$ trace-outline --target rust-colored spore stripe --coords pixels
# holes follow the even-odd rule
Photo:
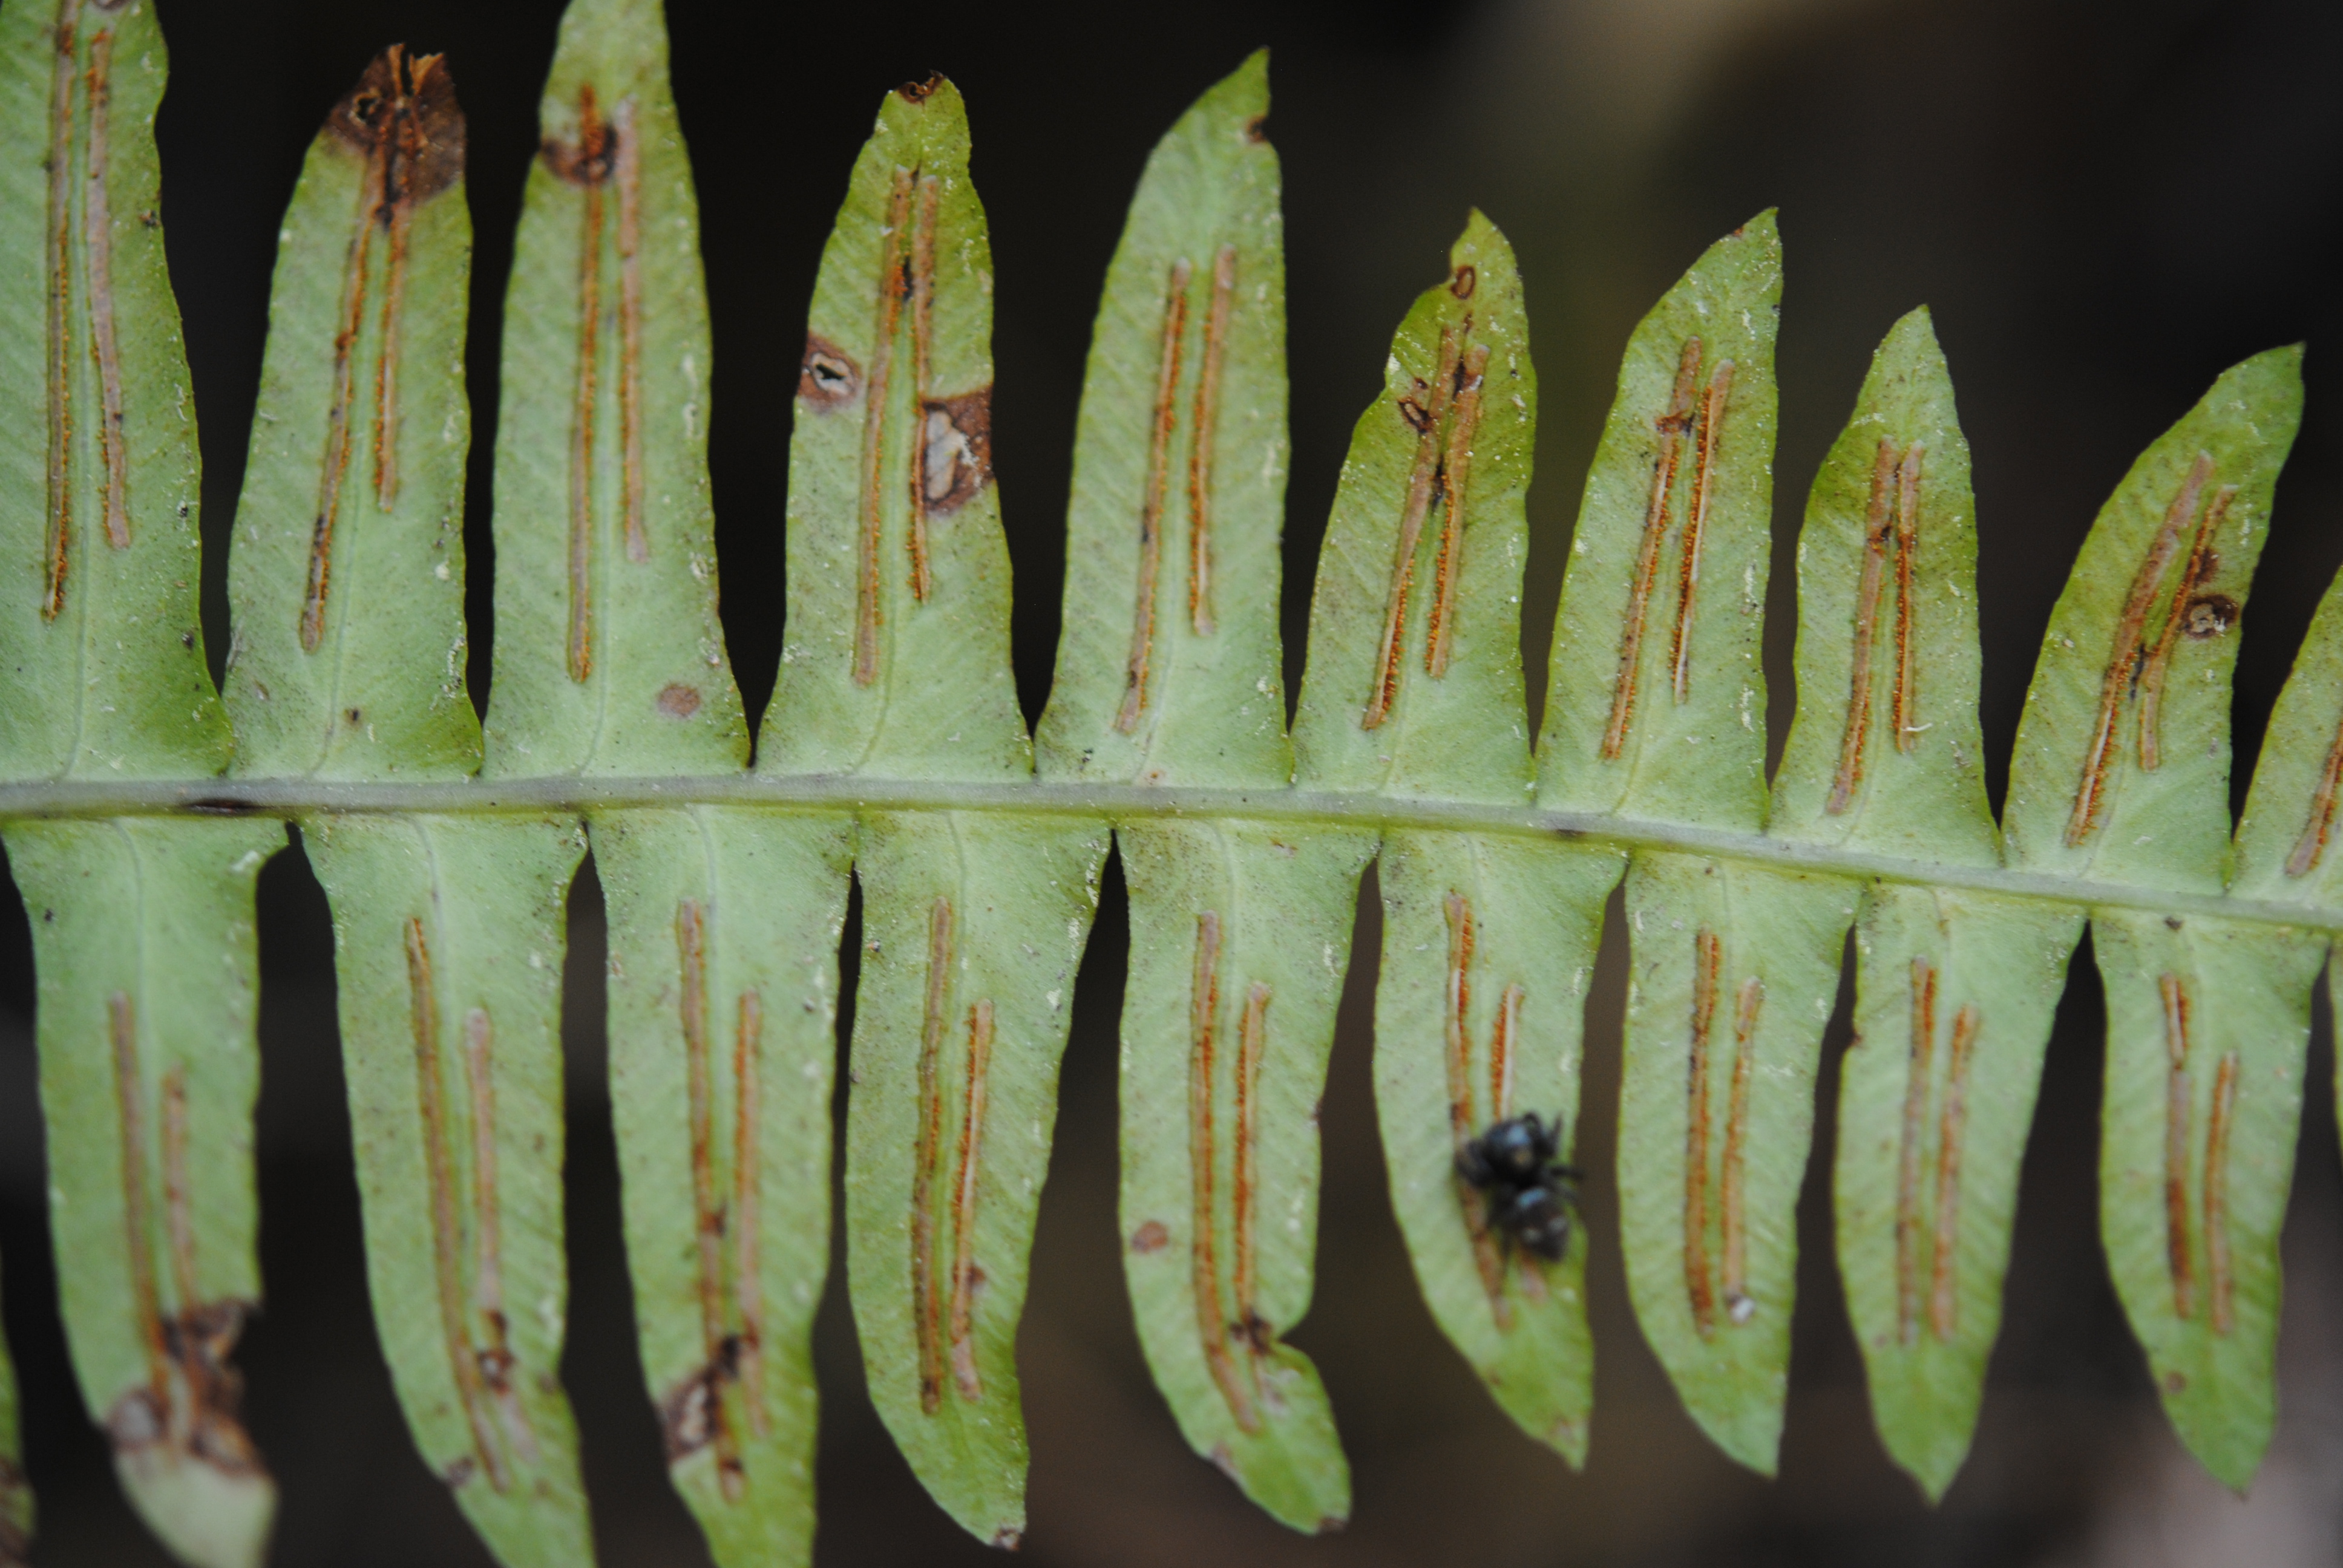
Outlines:
[[[118,1122],[120,1173],[123,1185],[125,1242],[129,1268],[133,1308],[147,1362],[150,1385],[163,1411],[170,1409],[169,1356],[154,1262],[154,1239],[146,1165],[146,1139],[144,1081],[140,1067],[136,1006],[128,992],[116,991],[107,998],[107,1015]]]
[[[713,1069],[708,1023],[707,940],[705,913],[696,900],[683,899],[678,904],[676,931],[680,970],[679,1007],[687,1076],[689,1150],[698,1261],[698,1293],[702,1322],[703,1350],[711,1364],[721,1355],[723,1346],[722,1256],[725,1215],[718,1194]]]
[[[964,1402],[980,1401],[983,1391],[972,1339],[973,1296],[981,1274],[975,1258],[977,1198],[989,1090],[989,1072],[994,1036],[994,1005],[990,999],[980,1000],[970,1009],[965,1109],[959,1134],[953,1195],[954,1249],[950,1313],[950,1356],[957,1390]]]
[[[615,115],[616,144],[611,166],[618,195],[618,251],[620,276],[620,373],[619,403],[625,548],[629,560],[639,564],[649,560],[642,407],[643,291],[640,256],[641,226],[641,165],[636,100],[630,95],[620,102]]]
[[[1215,1075],[1222,925],[1216,911],[1200,912],[1192,971],[1189,1099],[1192,1196],[1191,1281],[1198,1335],[1209,1372],[1240,1428],[1248,1432],[1259,1431],[1259,1413],[1229,1352],[1229,1317],[1222,1304],[1220,1278],[1216,1183]]]
[[[2237,491],[2236,486],[2224,486],[2215,493],[2199,523],[2190,553],[2169,604],[2163,630],[2146,659],[2137,686],[2140,694],[2138,753],[2142,768],[2152,771],[2160,766],[2160,703],[2171,659],[2182,638],[2191,602],[2205,578],[2217,568],[2217,558],[2211,548]]]
[[[582,229],[580,242],[577,364],[570,457],[568,564],[569,608],[567,661],[571,680],[583,684],[592,669],[593,473],[602,297],[601,276],[605,202],[603,186],[608,161],[608,129],[601,118],[591,83],[579,86],[578,167],[584,174]]]
[[[419,918],[409,917],[405,925],[405,946],[410,989],[410,1020],[415,1050],[425,1159],[429,1178],[435,1283],[445,1344],[458,1398],[472,1433],[475,1452],[495,1491],[508,1491],[513,1479],[490,1421],[478,1361],[467,1331],[461,1219],[440,1056],[438,1005],[428,948]]]
[[[898,168],[893,180],[879,269],[876,334],[866,380],[862,439],[856,648],[853,678],[857,685],[870,686],[878,678],[880,611],[880,558],[884,487],[884,433],[896,334],[904,301],[904,232],[910,220],[914,171]]]
[[[1721,942],[1714,932],[1704,928],[1696,935],[1691,1040],[1687,1076],[1687,1123],[1684,1169],[1684,1261],[1688,1297],[1695,1329],[1704,1338],[1715,1331],[1715,1307],[1707,1238],[1709,1226],[1710,1050],[1721,964]]]
[[[1916,1338],[1918,1327],[1921,1219],[1920,1181],[1925,1159],[1926,1111],[1931,1096],[1937,971],[1924,957],[1915,957],[1910,963],[1911,1009],[1906,1083],[1901,1121],[1895,1224],[1895,1264],[1898,1341],[1907,1344]]]
[[[1133,734],[1148,703],[1162,541],[1161,533],[1169,457],[1177,416],[1174,398],[1180,374],[1191,265],[1182,257],[1170,270],[1159,348],[1158,374],[1150,429],[1149,458],[1140,519],[1139,555],[1131,640],[1127,662],[1125,691],[1113,724],[1121,733]]]
[[[372,445],[377,507],[386,512],[394,507],[399,486],[397,454],[399,347],[412,216],[417,195],[415,184],[426,149],[426,132],[417,113],[415,95],[438,64],[438,56],[424,56],[405,68],[403,47],[393,45],[387,52],[393,96],[384,107],[366,185],[376,186],[379,221],[387,232],[387,263],[378,322]],[[369,229],[377,215],[361,208],[360,224]]]
[[[85,290],[90,317],[91,352],[96,371],[101,405],[98,439],[104,468],[103,528],[110,548],[126,549],[131,541],[126,506],[127,457],[124,423],[124,388],[114,309],[111,250],[112,228],[108,186],[110,169],[111,31],[103,29],[92,37],[86,83],[89,108],[86,182],[83,210]]]
[[[920,1053],[916,1072],[920,1121],[916,1137],[912,1209],[912,1278],[920,1394],[923,1411],[932,1415],[940,1406],[944,1362],[940,1294],[935,1274],[935,1251],[938,1224],[935,1189],[941,1150],[943,1112],[940,1060],[950,1020],[950,972],[953,957],[953,910],[949,900],[938,897],[930,909],[929,956]]]
[[[1922,469],[1926,452],[1925,443],[1915,441],[1906,449],[1896,471],[1897,609],[1896,627],[1896,669],[1891,712],[1895,745],[1899,752],[1910,753],[1920,732],[1915,722],[1916,609],[1915,588]]]
[[[2105,669],[2094,736],[2084,760],[2076,801],[2064,838],[2067,847],[2078,846],[2097,829],[2110,765],[2118,715],[2131,691],[2147,618],[2177,546],[2182,528],[2195,516],[2199,495],[2215,470],[2210,454],[2199,452],[2136,574],[2115,632],[2109,661]]]
[[[1432,678],[1444,678],[1452,658],[1471,458],[1481,410],[1488,347],[1476,344],[1465,357],[1462,375],[1463,384],[1457,395],[1443,465],[1443,522],[1436,565],[1434,601],[1426,641],[1425,668]]]
[[[1235,246],[1224,244],[1215,256],[1212,292],[1203,337],[1203,354],[1192,406],[1189,476],[1190,527],[1190,610],[1192,628],[1197,636],[1212,636],[1215,626],[1212,609],[1212,498],[1216,427],[1225,342],[1233,302],[1238,256]]]
[[[2306,876],[2319,864],[2332,831],[2338,793],[2343,793],[2343,721],[2338,722],[2311,799],[2307,822],[2286,864],[2286,874],[2296,879]]]
[[[1452,1134],[1460,1147],[1473,1135],[1476,1121],[1470,1081],[1470,1043],[1467,1030],[1470,999],[1470,968],[1475,939],[1473,917],[1469,900],[1453,891],[1444,896],[1443,906],[1449,939],[1444,1018],[1446,1078],[1451,1101]]]
[[[1363,713],[1362,728],[1379,729],[1397,699],[1408,605],[1415,558],[1439,469],[1442,427],[1455,388],[1460,352],[1461,326],[1453,324],[1443,329],[1423,423],[1420,430],[1400,526],[1386,605],[1385,623],[1378,655],[1374,684]]]
[[[75,15],[81,0],[60,0],[55,26],[47,167],[46,282],[47,351],[44,360],[47,383],[46,526],[44,556],[45,581],[40,610],[44,619],[54,619],[63,608],[72,546],[72,487],[73,250],[72,140],[75,88],[77,81]]]
[[[2196,1308],[2194,1265],[2189,1234],[2188,1177],[2191,1096],[2187,1068],[2190,1003],[2183,980],[2168,971],[2159,977],[2158,985],[2164,1010],[2168,1064],[2164,1186],[2167,1232],[2167,1263],[2172,1283],[2175,1316],[2184,1321],[2193,1318]]]
[[[764,1404],[761,1352],[762,1311],[760,1270],[761,1091],[761,1001],[759,992],[751,988],[739,993],[733,1061],[736,1103],[733,1157],[734,1193],[728,1231],[732,1241],[734,1296],[740,1320],[737,1362],[752,1432],[759,1438],[767,1434],[768,1418]]]
[[[1490,1052],[1492,1121],[1503,1121],[1513,1118],[1515,1043],[1518,1039],[1520,1014],[1525,994],[1523,987],[1517,983],[1509,985],[1501,995],[1498,1012],[1493,1027]]]
[[[1710,376],[1704,393],[1689,510],[1682,548],[1677,609],[1671,656],[1673,698],[1679,706],[1688,701],[1692,653],[1691,641],[1699,581],[1699,568],[1712,491],[1714,461],[1736,365],[1730,358],[1718,361]]]
[[[1268,985],[1255,981],[1248,987],[1240,1022],[1239,1048],[1234,1091],[1234,1127],[1232,1195],[1235,1237],[1233,1282],[1237,1322],[1250,1332],[1256,1327],[1256,1247],[1258,1168],[1258,1087],[1265,1044],[1266,1012],[1272,992]]]
[[[1735,1020],[1735,1058],[1730,1086],[1721,1181],[1722,1290],[1730,1322],[1744,1323],[1755,1313],[1755,1302],[1746,1292],[1745,1172],[1757,1022],[1765,993],[1762,980],[1753,975],[1743,982],[1738,993]]]
[[[927,434],[927,406],[930,392],[931,327],[935,238],[941,184],[935,176],[921,174],[917,182],[918,208],[910,256],[909,285],[913,373],[913,427],[909,447],[909,549],[910,559],[910,584],[915,602],[925,603],[931,587],[928,529]]]
[[[2211,1326],[2216,1335],[2227,1336],[2234,1329],[2232,1260],[2227,1228],[2227,1191],[2229,1141],[2232,1133],[2240,1057],[2235,1050],[2225,1052],[2218,1062],[2207,1131],[2204,1193],[2206,1241],[2208,1264]]]
[[[503,1310],[501,1288],[500,1204],[498,1169],[492,1022],[485,1008],[469,1009],[465,1020],[465,1064],[470,1114],[475,1231],[473,1302],[483,1314],[500,1319]]]
[[[1980,1028],[1980,1014],[1975,1005],[1964,1005],[1954,1017],[1946,1097],[1940,1111],[1929,1324],[1939,1342],[1950,1342],[1957,1330],[1958,1236],[1961,1173],[1966,1105],[1966,1085],[1976,1040]]]
[[[1848,699],[1839,764],[1825,809],[1832,816],[1844,813],[1863,777],[1872,704],[1872,665],[1891,523],[1890,509],[1896,459],[1892,442],[1883,437],[1877,447],[1865,531],[1865,550],[1855,607]]]
[[[171,1068],[162,1079],[162,1146],[166,1232],[172,1266],[174,1297],[179,1312],[186,1312],[203,1300],[197,1283],[191,1187],[188,1170],[189,1113],[186,1067],[182,1064]]]
[[[1668,407],[1655,420],[1659,444],[1649,502],[1624,624],[1613,706],[1600,751],[1603,760],[1615,760],[1622,753],[1632,723],[1639,683],[1641,656],[1662,548],[1670,526],[1671,501],[1684,435],[1693,422],[1694,388],[1703,354],[1702,339],[1691,337],[1682,347],[1677,374]]]
[[[334,546],[341,495],[352,450],[351,417],[355,393],[355,359],[367,292],[370,255],[387,177],[387,146],[378,127],[362,179],[358,206],[345,264],[343,288],[335,339],[332,389],[298,636],[304,651],[315,653],[322,644],[330,590]]]

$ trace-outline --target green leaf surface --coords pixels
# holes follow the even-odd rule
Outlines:
[[[274,821],[16,822],[6,829],[8,856],[33,933],[38,980],[37,1038],[61,1314],[84,1403],[108,1436],[118,1478],[142,1517],[178,1558],[198,1568],[258,1568],[275,1512],[275,1487],[237,1418],[240,1376],[226,1360],[260,1299],[251,1119],[258,1090],[257,980],[252,890],[261,866],[285,841]]]
[[[414,1442],[498,1560],[509,1568],[576,1568],[593,1560],[573,1419],[557,1378],[567,1313],[563,1237],[560,1010],[566,895],[586,844],[574,819],[415,817],[313,817],[304,824],[304,845],[333,910],[341,1031],[376,1326]]]
[[[2015,866],[2094,879],[2205,892],[2220,891],[2229,834],[2230,686],[2239,615],[2269,523],[2273,488],[2300,418],[2299,346],[2266,351],[2226,371],[2200,402],[2141,454],[2100,513],[2053,612],[2019,726],[2003,822],[2008,858]]]
[[[1010,668],[1010,567],[990,467],[991,263],[983,211],[968,175],[969,127],[959,90],[938,77],[889,93],[856,166],[818,274],[798,392],[788,495],[788,613],[779,683],[761,738],[760,773],[860,773],[904,779],[1014,779],[1030,775],[1032,758]]]
[[[1540,805],[1730,828],[1755,829],[1765,813],[1765,693],[1759,658],[1770,551],[1772,458],[1775,430],[1775,345],[1782,286],[1782,257],[1775,216],[1766,211],[1712,246],[1639,324],[1624,354],[1615,398],[1588,476],[1564,578],[1540,751]]]
[[[2269,1442],[2275,1413],[2275,1351],[2280,1290],[2278,1240],[2291,1183],[2308,1030],[2310,990],[2327,953],[2323,937],[2278,927],[2101,909],[2093,913],[2093,932],[2108,1016],[2099,1181],[2102,1237],[2116,1287],[2179,1438],[2216,1478],[2243,1492]]]
[[[15,0],[0,13],[0,555],[17,564],[10,591],[0,595],[0,664],[10,677],[0,707],[0,772],[9,777],[204,777],[226,766],[230,739],[206,668],[198,615],[197,457],[189,377],[167,271],[152,124],[166,80],[166,51],[148,0]]]
[[[1730,1456],[1765,1475],[1775,1472],[1785,1389],[1796,1260],[1795,1204],[1810,1150],[1820,1037],[1835,1004],[1845,934],[1855,912],[1858,885],[1838,879],[1783,873],[1725,861],[1645,852],[1634,857],[1625,883],[1631,960],[1616,1169],[1630,1297],[1644,1333],[1696,1422]]]
[[[24,1467],[19,1424],[19,1397],[15,1367],[4,1343],[0,1343],[0,1568],[20,1568],[27,1562],[35,1523],[35,1498]]]
[[[711,357],[695,186],[669,83],[667,38],[659,0],[577,0],[566,13],[540,111],[541,150],[529,171],[505,311],[494,509],[498,575],[495,678],[487,724],[487,776],[732,772],[747,761],[747,729],[716,613],[712,508],[706,464]]]
[[[1311,1361],[1281,1339],[1308,1311],[1319,1194],[1318,1111],[1349,954],[1359,878],[1374,849],[1374,835],[1226,820],[1222,823],[1128,823],[1117,830],[1130,893],[1131,961],[1122,1012],[1121,1216],[1127,1282],[1149,1365],[1192,1450],[1212,1459],[1260,1505],[1293,1529],[1314,1533],[1338,1528],[1350,1516],[1350,1479],[1322,1384]]]
[[[390,49],[331,112],[311,148],[280,232],[266,353],[232,548],[230,594],[236,626],[225,698],[236,731],[238,774],[369,779],[466,777],[480,763],[480,728],[467,691],[462,519],[470,416],[463,381],[471,236],[464,180],[465,126],[444,61]]]
[[[1567,1162],[1577,1133],[1584,1011],[1606,900],[1625,861],[1618,851],[1488,835],[1409,832],[1386,835],[1380,870],[1385,927],[1375,1015],[1375,1098],[1393,1202],[1421,1288],[1443,1330],[1523,1429],[1579,1466],[1585,1459],[1593,1399],[1593,1346],[1585,1317],[1584,1227],[1576,1225],[1562,1261],[1549,1262],[1509,1241],[1456,1169],[1459,1146],[1496,1122],[1534,1112],[1557,1130]]]
[[[980,1539],[1011,1547],[1022,1537],[1027,1454],[1014,1352],[1032,1232],[1054,1123],[1058,1065],[1067,1037],[1075,973],[1095,909],[1107,838],[1101,821],[954,811],[869,815],[863,821],[857,866],[863,888],[863,945],[850,1060],[846,1199],[850,1288],[871,1401],[916,1473],[947,1512]]]
[[[1957,421],[1950,378],[1925,307],[1900,319],[1875,353],[1851,419],[1825,458],[1810,494],[1798,550],[1797,712],[1774,788],[1770,835],[1964,865],[1996,864],[1998,840],[1986,799],[1977,703],[1980,666],[1975,587],[1976,535],[1968,446]]]
[[[1290,775],[1278,619],[1282,571],[1280,532],[1287,469],[1284,274],[1278,157],[1260,129],[1269,106],[1266,50],[1202,95],[1153,150],[1109,272],[1092,337],[1075,448],[1061,633],[1051,697],[1036,739],[1042,777],[1174,785],[1282,784]]]
[[[817,1395],[809,1338],[829,1261],[831,1105],[840,944],[854,831],[850,818],[704,807],[597,814],[590,826],[609,925],[611,1099],[621,1163],[628,1252],[646,1380],[659,1412],[670,1473],[722,1564],[801,1563],[811,1560]]]
[[[1382,393],[1356,424],[1319,564],[1312,604],[1309,661],[1295,719],[1296,780],[1304,787],[1513,803],[1525,799],[1531,782],[1517,621],[1527,534],[1523,508],[1534,430],[1535,390],[1517,267],[1505,237],[1476,211],[1452,249],[1449,278],[1421,294],[1393,339]]]
[[[2080,907],[1882,882],[1869,888],[1856,928],[1855,1041],[1842,1058],[1834,1189],[1839,1274],[1868,1376],[1875,1421],[1890,1454],[1933,1502],[1941,1497],[1968,1452],[2000,1319],[2020,1172],[2051,1023],[2085,916]]]

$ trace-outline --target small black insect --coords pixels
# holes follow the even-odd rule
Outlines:
[[[1458,1176],[1484,1197],[1491,1226],[1534,1254],[1553,1261],[1562,1261],[1567,1251],[1578,1198],[1574,1183],[1584,1177],[1581,1170],[1559,1162],[1560,1119],[1550,1126],[1534,1112],[1496,1122],[1459,1149],[1455,1161]]]

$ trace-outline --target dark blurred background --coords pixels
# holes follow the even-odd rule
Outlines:
[[[698,168],[717,342],[713,456],[730,654],[754,715],[770,691],[779,645],[786,444],[805,301],[850,164],[886,87],[941,69],[967,91],[998,265],[996,457],[1019,583],[1017,656],[1029,715],[1041,707],[1055,637],[1071,433],[1095,295],[1148,148],[1192,97],[1260,43],[1270,43],[1291,247],[1294,453],[1286,601],[1294,674],[1312,557],[1352,419],[1378,387],[1387,336],[1474,203],[1510,232],[1524,265],[1544,398],[1526,632],[1534,704],[1578,488],[1631,326],[1705,244],[1763,206],[1779,205],[1788,252],[1770,670],[1786,694],[1793,535],[1805,491],[1884,330],[1916,303],[1934,306],[1976,458],[1988,744],[1999,777],[2042,627],[2094,509],[2140,449],[2226,366],[2275,342],[2309,340],[2310,411],[2280,497],[2238,667],[2237,749],[2248,759],[2314,604],[2343,557],[2343,385],[2335,373],[2343,194],[2343,8],[2324,0],[1383,0],[1121,5],[806,6],[670,0],[676,87]],[[1356,1473],[1349,1532],[1313,1541],[1285,1533],[1186,1450],[1145,1374],[1122,1290],[1114,1224],[1115,1022],[1123,968],[1120,889],[1113,877],[1080,992],[1021,1348],[1033,1451],[1028,1557],[1044,1563],[1190,1564],[2333,1563],[2343,1560],[2343,1191],[2329,1098],[2311,1093],[2288,1230],[2278,1438],[2249,1502],[2197,1473],[2165,1429],[2094,1239],[2100,999],[2086,947],[2059,1020],[2025,1176],[2007,1312],[1974,1456],[1933,1512],[1877,1447],[1829,1251],[1825,1114],[1801,1210],[1801,1294],[1781,1479],[1765,1483],[1709,1449],[1683,1414],[1628,1315],[1609,1180],[1624,952],[1614,936],[1591,1014],[1587,1144],[1598,1400],[1590,1468],[1578,1475],[1517,1433],[1438,1335],[1412,1288],[1371,1128],[1368,978],[1353,973],[1329,1086],[1317,1307],[1293,1337],[1322,1368]],[[471,126],[476,698],[487,695],[488,479],[501,293],[558,12],[556,0],[156,0],[175,64],[160,122],[166,216],[203,428],[209,648],[225,650],[224,553],[257,380],[276,230],[306,146],[328,107],[388,42],[447,52]],[[336,1037],[327,908],[297,850],[277,858],[260,884],[265,1081],[258,1134],[267,1309],[246,1339],[249,1422],[283,1485],[277,1565],[473,1564],[488,1561],[409,1446],[372,1338]],[[602,1560],[614,1568],[708,1561],[666,1478],[633,1348],[603,1070],[600,899],[589,871],[575,891],[568,1033],[572,1319],[564,1373],[577,1405]],[[30,1030],[31,953],[16,900],[0,898],[0,1241],[47,1564],[164,1563],[122,1501],[66,1372],[46,1245]],[[834,1275],[820,1326],[821,1562],[873,1565],[986,1560],[920,1493],[867,1404],[841,1281]],[[2332,1034],[2321,1002],[2310,1082],[2328,1081]],[[1845,1037],[1845,997],[1825,1047],[1825,1108]],[[1372,882],[1358,941],[1374,950]]]

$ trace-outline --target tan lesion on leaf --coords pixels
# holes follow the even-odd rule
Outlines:
[[[1968,1079],[1982,1018],[1977,1007],[1966,1003],[1955,1015],[1945,1096],[1939,1115],[1935,1227],[1930,1299],[1930,1326],[1939,1342],[1951,1342],[1957,1332],[1958,1240],[1961,1167],[1964,1153]]]
[[[1169,460],[1177,420],[1175,395],[1180,377],[1192,266],[1184,257],[1174,262],[1169,272],[1159,343],[1156,383],[1151,413],[1148,463],[1140,518],[1137,576],[1131,639],[1126,665],[1124,694],[1113,724],[1123,734],[1133,734],[1149,704]]]
[[[2114,632],[2110,658],[2104,671],[2093,737],[2085,755],[2075,802],[2065,833],[2067,847],[2078,847],[2097,830],[2116,754],[2117,728],[2125,706],[2136,693],[2147,624],[2170,564],[2178,551],[2182,532],[2197,518],[2199,500],[2216,468],[2210,453],[2199,451],[2135,574]],[[2157,751],[2143,728],[2143,761]],[[2199,549],[2209,545],[2210,531],[2199,526]],[[2215,511],[2206,519],[2217,526],[2217,512],[2227,505],[2217,498]]]
[[[1226,341],[1234,302],[1238,258],[1237,247],[1224,243],[1215,255],[1212,289],[1203,332],[1202,357],[1192,402],[1189,475],[1190,545],[1189,606],[1192,628],[1197,636],[1211,636],[1215,628],[1212,601],[1212,495],[1220,398]]]
[[[412,56],[395,45],[373,61],[360,81],[328,114],[325,133],[365,160],[336,320],[330,397],[298,635],[304,651],[316,653],[325,639],[342,497],[354,452],[358,355],[370,304],[375,307],[377,346],[370,436],[373,487],[377,509],[390,511],[397,497],[401,348],[411,226],[416,208],[461,178],[466,149],[465,126],[440,55]],[[378,285],[373,260],[378,237],[384,256]]]

